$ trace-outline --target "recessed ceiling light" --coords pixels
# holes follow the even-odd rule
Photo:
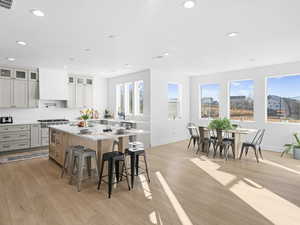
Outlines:
[[[38,17],[44,17],[45,16],[44,12],[43,12],[40,10],[36,9],[32,9],[31,12],[32,14]]]
[[[74,61],[76,59],[72,57],[69,58],[70,61]]]
[[[125,64],[125,67],[131,67],[131,65],[129,64]]]
[[[166,52],[165,51],[164,56],[169,56],[169,54],[170,53]]]
[[[239,34],[236,32],[230,32],[232,33],[228,33],[227,36],[230,37],[235,37]]]
[[[189,9],[193,8],[195,5],[196,4],[194,0],[186,0],[183,4],[184,8]]]
[[[26,42],[22,41],[16,41],[16,43],[22,46],[26,46],[28,44]]]
[[[89,48],[85,48],[84,51],[91,51],[91,49]]]
[[[113,39],[119,37],[117,36],[119,35],[111,34],[107,36],[108,38]]]
[[[15,58],[9,57],[6,59],[11,62],[15,61]]]
[[[159,55],[154,57],[152,58],[154,59],[161,59],[165,56]]]
[[[250,58],[249,61],[254,62],[256,60],[254,58]]]

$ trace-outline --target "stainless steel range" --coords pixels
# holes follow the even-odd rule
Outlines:
[[[49,143],[49,126],[53,125],[57,125],[68,124],[69,122],[69,120],[63,119],[49,119],[45,120],[38,120],[41,126],[41,142],[42,146],[47,146]]]

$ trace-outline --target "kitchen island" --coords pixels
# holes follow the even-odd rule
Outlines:
[[[103,153],[112,151],[113,144],[114,140],[119,140],[118,151],[123,152],[128,146],[130,136],[131,137],[135,137],[136,135],[146,133],[142,130],[133,129],[125,130],[124,134],[117,134],[117,128],[112,128],[112,132],[106,132],[102,131],[107,127],[103,125],[95,125],[92,127],[84,128],[80,128],[76,126],[66,125],[55,125],[49,127],[49,157],[55,161],[60,165],[63,165],[64,160],[65,150],[71,146],[77,145],[81,145],[87,148],[95,150],[97,154],[98,158],[98,162],[101,162],[102,155]],[[81,134],[79,130],[88,129],[89,133],[87,134]]]

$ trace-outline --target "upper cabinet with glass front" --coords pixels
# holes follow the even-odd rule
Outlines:
[[[24,69],[15,69],[15,71],[14,78],[18,80],[28,80],[28,71]]]
[[[39,80],[38,73],[37,71],[31,70],[29,72],[29,80],[32,81],[38,81]]]
[[[0,67],[0,78],[9,79],[11,79],[13,76],[13,69],[10,68]]]

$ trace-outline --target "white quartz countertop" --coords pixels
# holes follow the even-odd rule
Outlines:
[[[112,132],[103,132],[103,129],[107,129],[105,125],[94,125],[93,127],[81,128],[77,126],[73,126],[68,124],[66,125],[54,125],[49,127],[53,129],[54,129],[71,134],[77,136],[89,139],[95,141],[103,140],[108,139],[117,139],[121,137],[135,136],[139,134],[144,134],[149,133],[149,132],[142,130],[135,129],[125,130],[125,134],[116,134],[116,130],[117,128],[112,127]],[[84,129],[87,129],[91,132],[88,134],[81,134],[80,131]]]

